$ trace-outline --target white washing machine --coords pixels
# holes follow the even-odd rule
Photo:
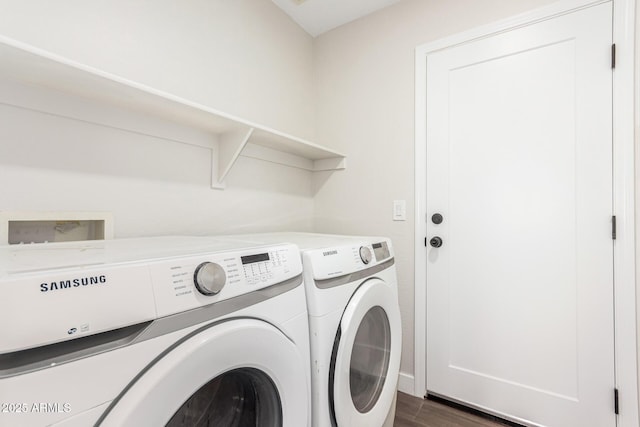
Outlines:
[[[371,427],[392,426],[395,413],[395,401],[401,354],[401,323],[397,289],[397,281],[392,244],[388,238],[325,235],[306,233],[269,233],[241,237],[263,243],[283,241],[294,243],[301,248],[309,317],[311,352],[312,406],[313,427]]]
[[[310,398],[308,326],[300,256],[296,246],[284,244],[248,248],[245,243],[204,238],[172,238],[168,237],[89,242],[0,247],[0,426],[150,426],[271,426],[298,427],[310,424]]]

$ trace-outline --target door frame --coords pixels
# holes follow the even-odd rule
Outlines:
[[[620,414],[618,418],[618,427],[633,427],[639,425],[636,303],[635,240],[635,168],[634,134],[635,90],[635,0],[610,0],[613,4],[613,39],[616,46],[616,63],[613,75],[613,212],[617,220],[617,236],[614,246],[614,262],[615,380],[619,395]],[[413,391],[409,385],[410,378],[403,378],[404,390],[418,396],[426,395],[426,271],[427,267],[425,240],[427,236],[426,187],[426,75],[426,63],[430,54],[458,45],[603,3],[609,0],[561,0],[550,5],[503,20],[418,46],[415,51],[415,219],[414,326],[414,366]]]

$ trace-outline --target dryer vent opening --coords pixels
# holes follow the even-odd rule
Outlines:
[[[179,408],[165,427],[196,427],[217,426],[240,427],[282,427],[282,410],[280,396],[274,383],[268,375],[254,368],[243,368],[229,371],[209,381],[196,392]]]

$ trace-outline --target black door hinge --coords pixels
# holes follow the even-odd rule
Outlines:
[[[617,416],[619,413],[619,393],[617,388],[615,389],[614,390],[614,411]]]
[[[427,239],[425,236],[424,241],[424,246],[427,247]]]
[[[616,234],[617,230],[616,221],[616,215],[612,216],[612,239],[615,240],[616,240]]]
[[[616,61],[616,46],[617,45],[613,44],[611,46],[611,68],[614,69],[615,69]]]

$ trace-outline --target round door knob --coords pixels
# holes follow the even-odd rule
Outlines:
[[[204,262],[197,267],[194,273],[194,282],[196,287],[199,292],[205,295],[214,295],[220,292],[226,283],[226,274],[223,268],[218,264],[211,262]]]
[[[438,248],[442,246],[443,242],[442,238],[435,236],[430,241],[430,245],[435,248]]]
[[[441,224],[443,221],[443,217],[441,214],[437,213],[436,213],[434,214],[433,214],[431,219],[434,224]]]
[[[364,247],[360,247],[359,253],[361,259],[364,264],[368,264],[371,260],[372,259],[372,255],[371,251],[368,247],[362,246]]]

